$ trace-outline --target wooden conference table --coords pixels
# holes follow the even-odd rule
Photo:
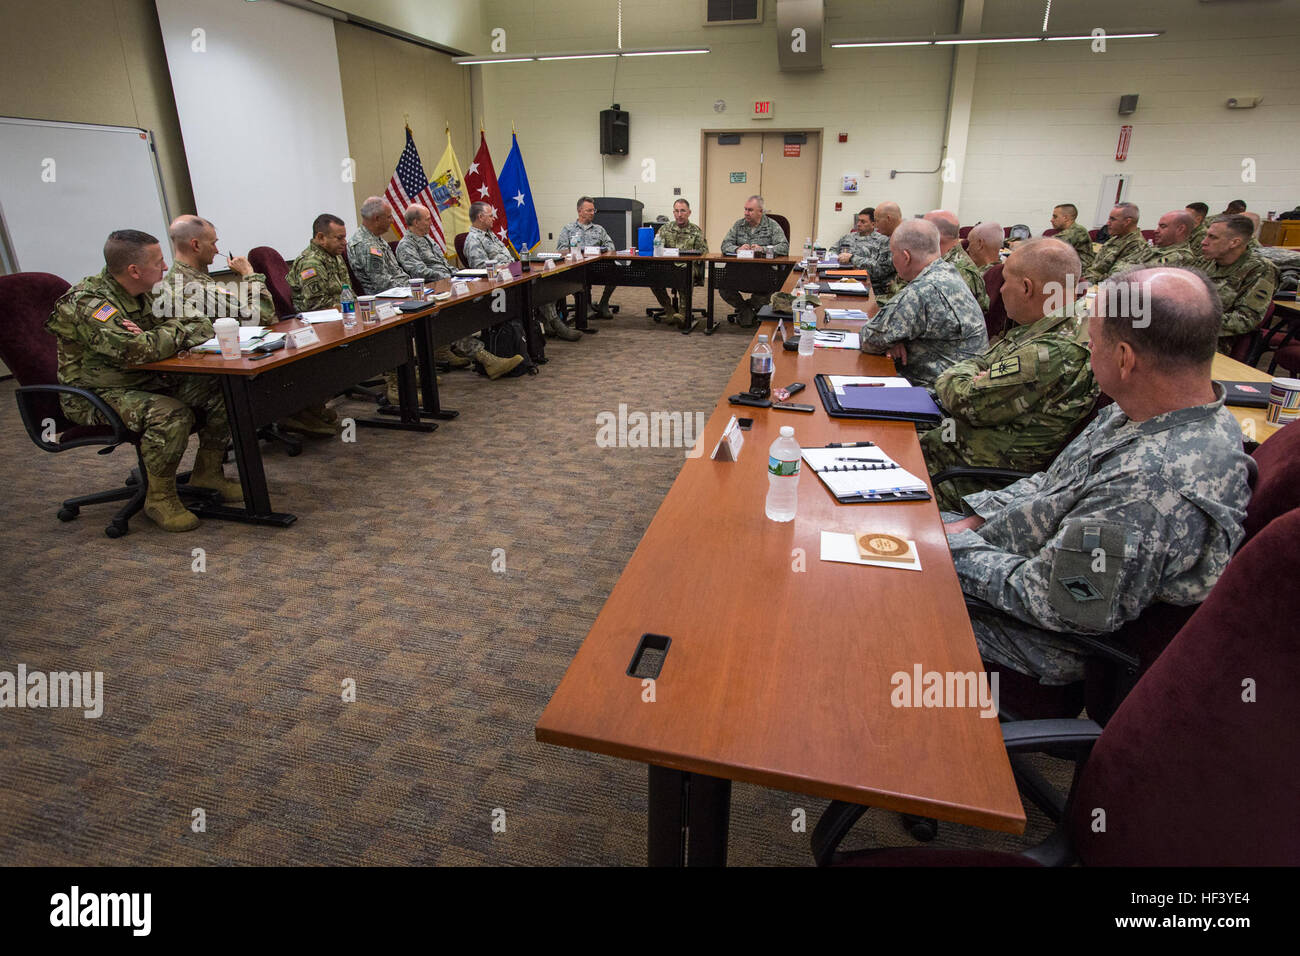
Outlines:
[[[777,344],[773,385],[802,381],[809,386],[793,400],[816,405],[814,414],[731,406],[725,396],[749,389],[748,353],[739,361],[705,428],[702,457],[688,458],[535,728],[537,740],[649,764],[648,857],[650,864],[725,864],[731,780],[1016,833],[1023,832],[1025,817],[996,720],[969,708],[902,709],[891,705],[892,674],[983,671],[935,502],[839,505],[812,471],[801,469],[797,513],[793,523],[773,523],[764,515],[768,448],[782,425],[792,425],[801,446],[869,440],[918,477],[927,475],[914,425],[829,418],[815,393],[814,373],[893,375],[888,358],[820,349],[806,358]],[[921,572],[820,561],[820,531],[892,531],[917,542]],[[641,680],[627,675],[634,651],[646,632],[672,639],[649,703]],[[737,463],[710,460],[708,455],[732,415],[754,418]]]
[[[1212,363],[1211,374],[1213,379],[1220,381],[1241,381],[1270,383],[1274,377],[1263,371],[1233,359],[1221,353],[1216,353]],[[1255,408],[1228,405],[1228,409],[1242,426],[1244,437],[1261,443],[1278,431],[1279,426],[1267,421],[1266,408]]]

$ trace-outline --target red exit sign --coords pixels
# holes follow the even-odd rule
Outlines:
[[[753,118],[760,119],[772,118],[773,114],[773,105],[772,101],[755,101],[753,109]]]

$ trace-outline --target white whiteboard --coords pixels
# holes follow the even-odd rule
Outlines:
[[[150,133],[140,129],[0,117],[0,215],[4,228],[4,264],[7,270],[51,272],[72,283],[103,268],[102,248],[109,233],[119,229],[139,229],[158,237],[166,253],[168,216]]]
[[[189,210],[215,223],[221,252],[245,255],[252,246],[270,245],[291,261],[310,241],[312,221],[322,212],[332,213],[350,224],[356,221],[352,183],[343,177],[349,152],[333,19],[280,3],[250,3],[245,0],[155,0],[197,209]]]

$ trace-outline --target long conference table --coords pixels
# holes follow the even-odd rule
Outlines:
[[[791,523],[773,523],[764,515],[768,448],[782,425],[792,425],[801,447],[870,440],[915,476],[927,475],[913,424],[829,418],[815,393],[815,373],[893,375],[892,361],[854,351],[818,349],[811,357],[785,351],[776,344],[773,385],[804,381],[808,387],[793,400],[818,406],[812,414],[732,406],[726,397],[749,388],[749,356],[742,356],[706,424],[701,457],[684,459],[684,465],[535,727],[538,741],[648,764],[647,848],[650,865],[720,865],[725,863],[732,780],[1021,834],[1026,820],[997,722],[970,708],[893,707],[894,674],[980,673],[983,669],[934,501],[840,505],[807,466],[800,471],[797,515]],[[922,571],[821,561],[821,532],[887,531],[916,542]],[[631,659],[645,633],[672,639],[653,685],[629,675]],[[733,415],[754,419],[736,462],[711,460],[710,453]],[[757,331],[773,334],[770,321]]]

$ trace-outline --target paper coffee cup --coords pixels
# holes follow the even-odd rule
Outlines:
[[[1269,423],[1281,426],[1296,421],[1300,416],[1300,379],[1276,377],[1272,380],[1266,417]]]
[[[232,318],[219,318],[213,324],[214,330],[223,359],[237,359],[241,357],[239,337],[239,322]]]
[[[412,277],[409,282],[412,298],[422,299],[425,294],[425,280],[421,278]]]

